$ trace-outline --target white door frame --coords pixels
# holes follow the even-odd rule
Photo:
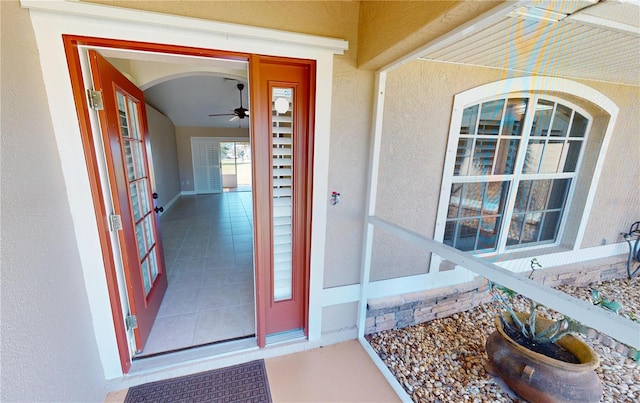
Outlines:
[[[105,275],[100,242],[75,106],[62,39],[63,34],[165,44],[315,60],[317,65],[316,79],[321,85],[316,86],[313,198],[309,303],[309,343],[321,338],[322,302],[328,183],[333,56],[347,49],[347,41],[259,28],[72,1],[43,2],[22,0],[21,5],[29,9],[38,48],[46,93],[69,202],[97,344],[106,379],[120,378],[123,374],[120,364]],[[303,342],[298,349],[306,348]]]

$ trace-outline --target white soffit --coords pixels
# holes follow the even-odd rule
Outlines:
[[[530,74],[603,81],[636,86],[640,86],[640,0],[610,0],[605,2],[582,1],[573,2],[574,9],[566,9],[566,2],[555,1],[533,2],[509,12],[479,30],[454,41],[445,41],[430,48],[420,55],[420,59],[509,70]]]

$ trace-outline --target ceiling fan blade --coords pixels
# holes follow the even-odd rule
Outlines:
[[[228,120],[230,121],[234,121],[239,119],[240,118],[236,115],[234,116],[233,117]]]
[[[232,113],[226,113],[222,114],[209,114],[208,116],[212,117],[221,116],[233,116],[236,114]]]

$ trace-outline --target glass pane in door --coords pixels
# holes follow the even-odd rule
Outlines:
[[[137,102],[125,94],[118,91],[117,98],[123,156],[128,184],[128,195],[129,205],[136,229],[135,233],[139,256],[139,268],[143,280],[144,294],[148,296],[159,273],[158,262],[156,257],[157,249],[153,217],[154,212],[151,197],[149,174],[145,157],[145,144],[140,134],[139,108]]]
[[[292,205],[293,181],[293,88],[273,88],[271,100],[272,110],[271,120],[272,134],[272,175],[273,187],[272,191],[273,199],[273,250],[274,256],[273,279],[273,293],[275,302],[292,299]]]

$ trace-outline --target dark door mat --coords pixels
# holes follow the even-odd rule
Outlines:
[[[264,360],[258,360],[234,366],[156,382],[148,383],[130,388],[125,399],[125,403],[144,402],[248,402],[256,403],[272,402]]]

